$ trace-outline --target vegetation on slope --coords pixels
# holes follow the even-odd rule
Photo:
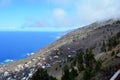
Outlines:
[[[77,55],[70,61],[69,65],[65,65],[64,70],[63,68],[63,73],[61,79],[62,80],[74,80],[78,79],[81,73],[82,73],[83,77],[82,75],[82,78],[79,79],[84,80],[101,80],[98,77],[102,76],[103,78],[103,75],[105,80],[109,79],[112,74],[116,71],[118,66],[116,65],[112,66],[108,66],[104,68],[103,66],[104,62],[108,60],[108,59],[103,62],[104,61],[100,59],[96,60],[94,55],[92,49],[87,49],[85,52],[81,50],[79,50],[77,51]],[[103,42],[103,45],[101,49],[102,52],[106,52],[110,51],[114,48],[119,44],[120,44],[120,33],[119,31],[116,35],[111,37],[108,41],[109,42],[104,43],[106,42]],[[57,80],[57,79],[48,75],[46,69],[45,71],[41,69],[37,69],[39,70],[33,75],[32,80]],[[112,59],[115,58],[116,53],[117,53],[119,52],[112,51],[111,53],[111,57]],[[105,72],[108,71],[112,71],[108,73]],[[45,72],[45,76],[44,74]],[[42,75],[44,76],[41,76]]]
[[[53,77],[48,75],[47,70],[41,68],[40,67],[32,77],[31,80],[57,80],[57,79]]]
[[[89,50],[87,50],[86,53],[85,53],[81,51],[78,52],[78,55],[73,59],[75,59],[74,64],[76,65],[71,65],[71,66],[68,70],[70,71],[72,66],[72,68],[75,68],[76,67],[75,71],[76,69],[76,72],[72,74],[78,73],[79,75],[81,72],[85,72],[83,73],[84,75],[83,76],[84,80],[88,80],[93,76],[100,70],[101,66],[101,62],[96,60],[95,61],[94,55],[91,49]],[[69,75],[68,73],[66,74],[65,70],[64,72],[64,75],[63,75],[61,80],[66,80],[67,78],[67,76],[73,77],[71,79],[71,80],[75,80],[77,75],[73,76],[74,75]],[[66,76],[64,76],[65,74]]]
[[[64,70],[61,80],[75,80],[75,79],[78,75],[78,74],[82,72],[80,71],[84,71],[84,80],[88,80],[93,76],[94,76],[96,72],[97,74],[97,70],[98,72],[101,66],[101,62],[100,61],[96,61],[94,57],[94,55],[92,51],[93,50],[87,50],[86,53],[82,52],[83,51],[78,51],[78,53],[76,57],[74,58],[72,62],[73,62],[74,62],[74,65],[66,65],[64,68]],[[40,79],[45,80],[56,80],[56,79],[48,75],[46,70],[42,69],[38,69],[38,71],[33,75],[32,80],[42,80]],[[73,64],[73,63],[70,63],[72,64]]]

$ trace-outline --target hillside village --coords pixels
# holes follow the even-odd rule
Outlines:
[[[51,44],[39,51],[35,54],[25,59],[17,61],[14,61],[0,66],[0,80],[30,80],[39,68],[47,69],[48,73],[49,74],[54,77],[55,77],[59,80],[61,80],[62,74],[63,76],[64,66],[66,65],[70,66],[75,59],[77,54],[80,52],[78,51],[83,51],[83,53],[85,53],[87,49],[92,49],[93,53],[95,56],[95,60],[100,60],[102,61],[102,65],[101,69],[96,72],[98,72],[97,74],[99,75],[92,75],[91,80],[102,80],[106,80],[110,79],[119,68],[118,66],[120,63],[120,46],[118,42],[114,47],[112,44],[107,45],[110,40],[110,38],[116,36],[120,31],[120,20],[118,19],[112,19],[107,21],[99,23],[94,23],[90,25],[84,27],[73,31],[64,36],[55,42]],[[81,72],[76,76],[74,80],[86,80],[84,79],[83,79],[83,75],[84,70],[82,70],[83,72]],[[111,70],[111,74],[106,72],[110,70]],[[105,42],[105,45],[103,45],[103,42]],[[101,79],[98,77],[100,77],[102,76],[102,78]],[[105,73],[102,75],[101,75],[101,73]],[[115,53],[112,52],[114,51]],[[84,66],[86,65],[85,63]],[[110,43],[112,43],[111,41]],[[95,65],[94,63],[93,65]],[[113,42],[113,39],[112,40]],[[111,47],[108,47],[109,46]]]

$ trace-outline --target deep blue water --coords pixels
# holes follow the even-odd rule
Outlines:
[[[0,64],[2,64],[10,61],[15,60],[21,59],[27,57],[28,54],[34,53],[40,49],[55,41],[60,34],[60,32],[13,32],[15,31],[7,32],[1,31],[0,34]]]

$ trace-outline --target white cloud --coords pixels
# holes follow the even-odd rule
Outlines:
[[[51,28],[57,28],[62,29],[60,28],[64,29],[64,30],[78,27],[89,24],[92,22],[93,22],[105,19],[117,17],[120,15],[120,4],[119,6],[120,0],[98,0],[100,1],[96,0],[45,0],[51,5],[52,5],[51,11],[52,10],[49,16],[52,23],[49,22],[49,19],[41,20],[36,20],[32,22],[28,22],[29,25],[26,25],[30,27],[30,26],[37,27],[42,27],[47,26]],[[31,1],[37,1],[41,2],[38,0],[28,0]]]
[[[61,23],[59,24],[63,23],[62,24],[66,23],[69,19],[68,20],[68,16],[65,10],[61,8],[57,8],[53,10],[53,20],[57,23]]]
[[[120,2],[120,1],[116,0],[101,0],[99,1],[95,0],[89,1],[91,0],[85,0],[81,5],[77,4],[78,6],[77,7],[77,11],[79,18],[80,18],[85,21],[88,22],[99,20],[111,18],[118,17],[120,14],[120,10],[119,12],[120,6],[118,6]]]
[[[80,23],[78,19],[78,17],[69,15],[69,12],[68,14],[66,10],[65,12],[65,10],[61,8],[56,8],[58,9],[54,9],[53,12],[53,17],[54,27],[58,28],[57,27],[61,28],[59,27],[67,29],[72,29],[76,27],[78,27],[79,24],[77,23]]]
[[[57,8],[53,10],[53,18],[55,27],[68,27],[69,26],[70,28],[71,24],[71,19],[65,10],[61,8]]]
[[[120,10],[119,12],[120,7],[119,5],[120,1],[118,0],[99,0],[101,1],[93,0],[78,0],[74,1],[70,0],[65,0],[65,2],[62,0],[55,0],[54,4],[55,3],[57,2],[60,3],[69,3],[69,6],[67,6],[63,8],[62,6],[59,8],[55,8],[53,11],[54,19],[53,19],[55,26],[66,27],[80,27],[80,26],[89,24],[96,21],[112,18],[117,17],[120,15]],[[70,8],[70,13],[69,11]],[[49,0],[51,1],[53,0]],[[72,16],[71,14],[72,12]]]
[[[65,17],[66,15],[66,14],[65,10],[64,10],[60,8],[56,8],[53,12],[53,15],[56,17]]]
[[[21,29],[32,28],[30,29],[34,28],[38,29],[43,28],[45,28],[49,26],[50,28],[50,24],[47,20],[43,19],[29,18],[25,20],[27,21],[21,26]]]
[[[61,8],[57,8],[53,10],[53,14],[55,19],[54,18],[55,26],[66,27],[80,27],[80,26],[89,24],[96,21],[100,21],[106,19],[118,17],[120,16],[120,10],[119,12],[120,6],[119,4],[120,2],[119,0],[99,0],[101,1],[93,0],[78,0],[74,1],[70,0],[65,1],[72,5],[70,5],[64,8],[63,7]],[[58,2],[59,2],[59,0],[55,0]],[[63,0],[61,0],[62,3]],[[69,10],[70,8],[70,12]],[[71,14],[72,12],[72,16]]]
[[[45,5],[45,10],[53,10],[48,13],[52,15],[46,15],[49,17],[44,19],[44,16],[42,19],[38,19],[31,21],[25,22],[25,25],[23,22],[23,25],[21,24],[22,27],[26,26],[31,28],[32,27],[39,28],[44,27],[48,27],[49,25],[50,29],[52,26],[53,28],[60,27],[65,27],[67,29],[68,27],[72,28],[77,27],[88,24],[92,22],[97,21],[104,19],[116,17],[120,16],[120,4],[119,6],[120,0],[98,0],[100,1],[96,0],[25,0],[32,3],[39,3]],[[0,8],[8,5],[13,1],[11,0],[0,0]],[[15,29],[14,27],[10,27],[9,29]],[[7,27],[3,28],[5,27],[1,28],[0,29],[4,29]],[[48,7],[48,3],[50,6],[52,7]],[[38,17],[40,18],[39,15]]]

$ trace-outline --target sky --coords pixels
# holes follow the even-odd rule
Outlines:
[[[0,0],[0,31],[65,31],[78,28],[89,24],[93,22],[111,18],[119,17],[120,13],[120,4],[119,6],[120,0]]]

